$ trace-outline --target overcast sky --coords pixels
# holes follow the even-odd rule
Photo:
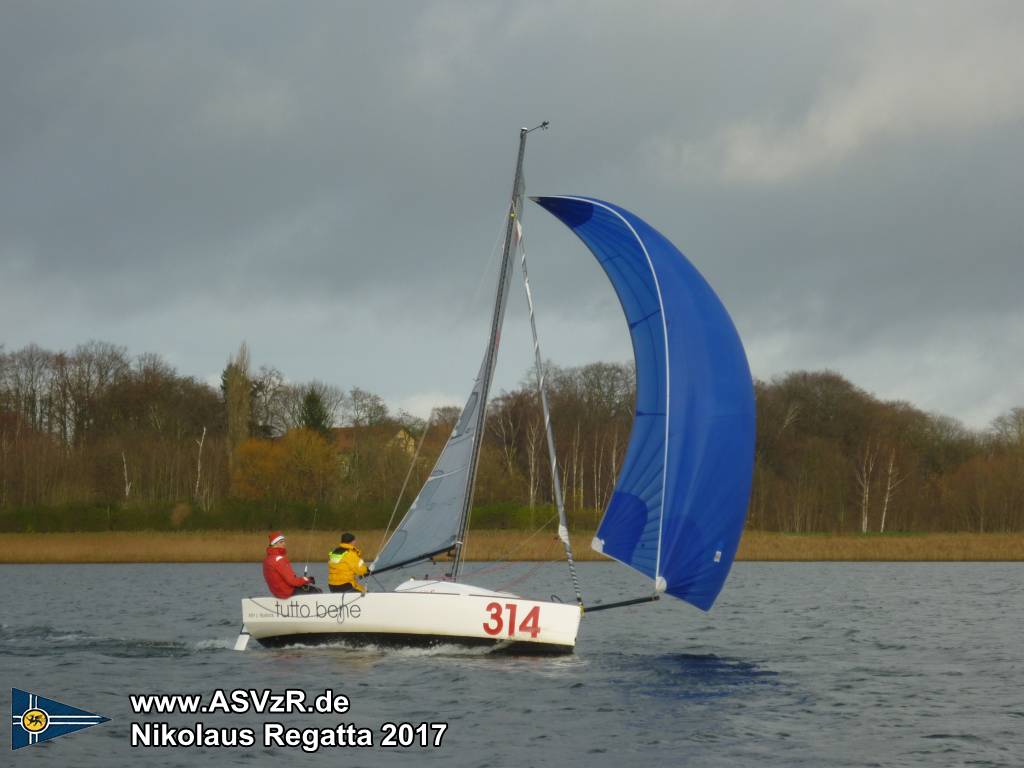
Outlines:
[[[392,404],[424,415],[430,405],[464,400],[480,362],[497,271],[495,248],[509,194],[519,126],[551,120],[551,130],[530,136],[526,165],[528,194],[568,193],[602,197],[634,211],[672,239],[706,276],[735,319],[755,376],[764,379],[795,369],[834,369],[883,399],[904,399],[978,427],[1024,400],[1024,161],[1024,5],[1018,2],[536,3],[7,2],[0,9],[0,339],[9,351],[31,342],[61,350],[94,338],[161,354],[182,373],[214,379],[243,339],[256,363],[276,366],[294,381],[313,379],[374,390]],[[592,258],[563,226],[532,204],[524,223],[544,355],[563,365],[631,358],[627,330],[611,287]],[[521,380],[532,359],[523,293],[514,286],[495,386],[509,389]]]

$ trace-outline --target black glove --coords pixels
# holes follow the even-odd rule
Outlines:
[[[306,578],[308,583],[311,584],[315,584],[315,578],[312,576],[307,576]]]

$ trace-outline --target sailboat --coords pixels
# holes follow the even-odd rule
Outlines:
[[[720,593],[736,554],[749,503],[753,467],[755,419],[753,385],[742,342],[724,306],[700,273],[667,238],[629,210],[596,198],[564,195],[530,198],[566,225],[598,260],[618,296],[630,332],[635,363],[636,395],[634,422],[620,474],[591,547],[651,579],[651,591],[631,599],[585,606],[575,567],[560,484],[522,235],[524,194],[523,167],[527,136],[544,124],[521,131],[489,337],[479,371],[459,419],[422,489],[370,567],[376,575],[448,554],[452,568],[444,580],[408,579],[389,592],[298,595],[287,600],[255,596],[242,600],[243,627],[236,648],[244,649],[250,636],[266,646],[339,641],[408,645],[458,644],[519,652],[566,653],[574,650],[582,616],[599,611],[654,601],[667,594],[707,611]],[[516,253],[520,255],[533,335],[537,379],[544,415],[558,525],[576,598],[576,604],[529,598],[463,583],[460,575],[490,392]]]

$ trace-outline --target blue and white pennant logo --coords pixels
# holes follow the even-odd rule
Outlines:
[[[109,721],[109,718],[80,709],[12,687],[12,751]]]

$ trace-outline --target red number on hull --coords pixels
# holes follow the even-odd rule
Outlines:
[[[539,615],[540,607],[535,605],[527,614],[518,628],[519,632],[529,634],[531,638],[536,638],[540,632],[539,621]]]
[[[508,637],[514,637],[517,633],[526,634],[535,639],[540,634],[540,606],[534,606],[526,615],[517,627],[516,623],[517,615],[517,604],[507,603],[503,606],[498,602],[491,602],[485,607],[489,614],[489,621],[483,623],[482,628],[488,635],[498,636],[507,625]],[[508,610],[508,617],[507,624],[503,615],[503,607]]]
[[[505,606],[509,613],[508,628],[508,636],[513,637],[515,632],[516,622],[516,612],[517,606],[508,602]]]
[[[496,602],[487,604],[486,609],[490,614],[490,621],[482,624],[483,628],[485,632],[491,635],[496,635],[500,633],[503,627],[502,612],[502,606]]]

